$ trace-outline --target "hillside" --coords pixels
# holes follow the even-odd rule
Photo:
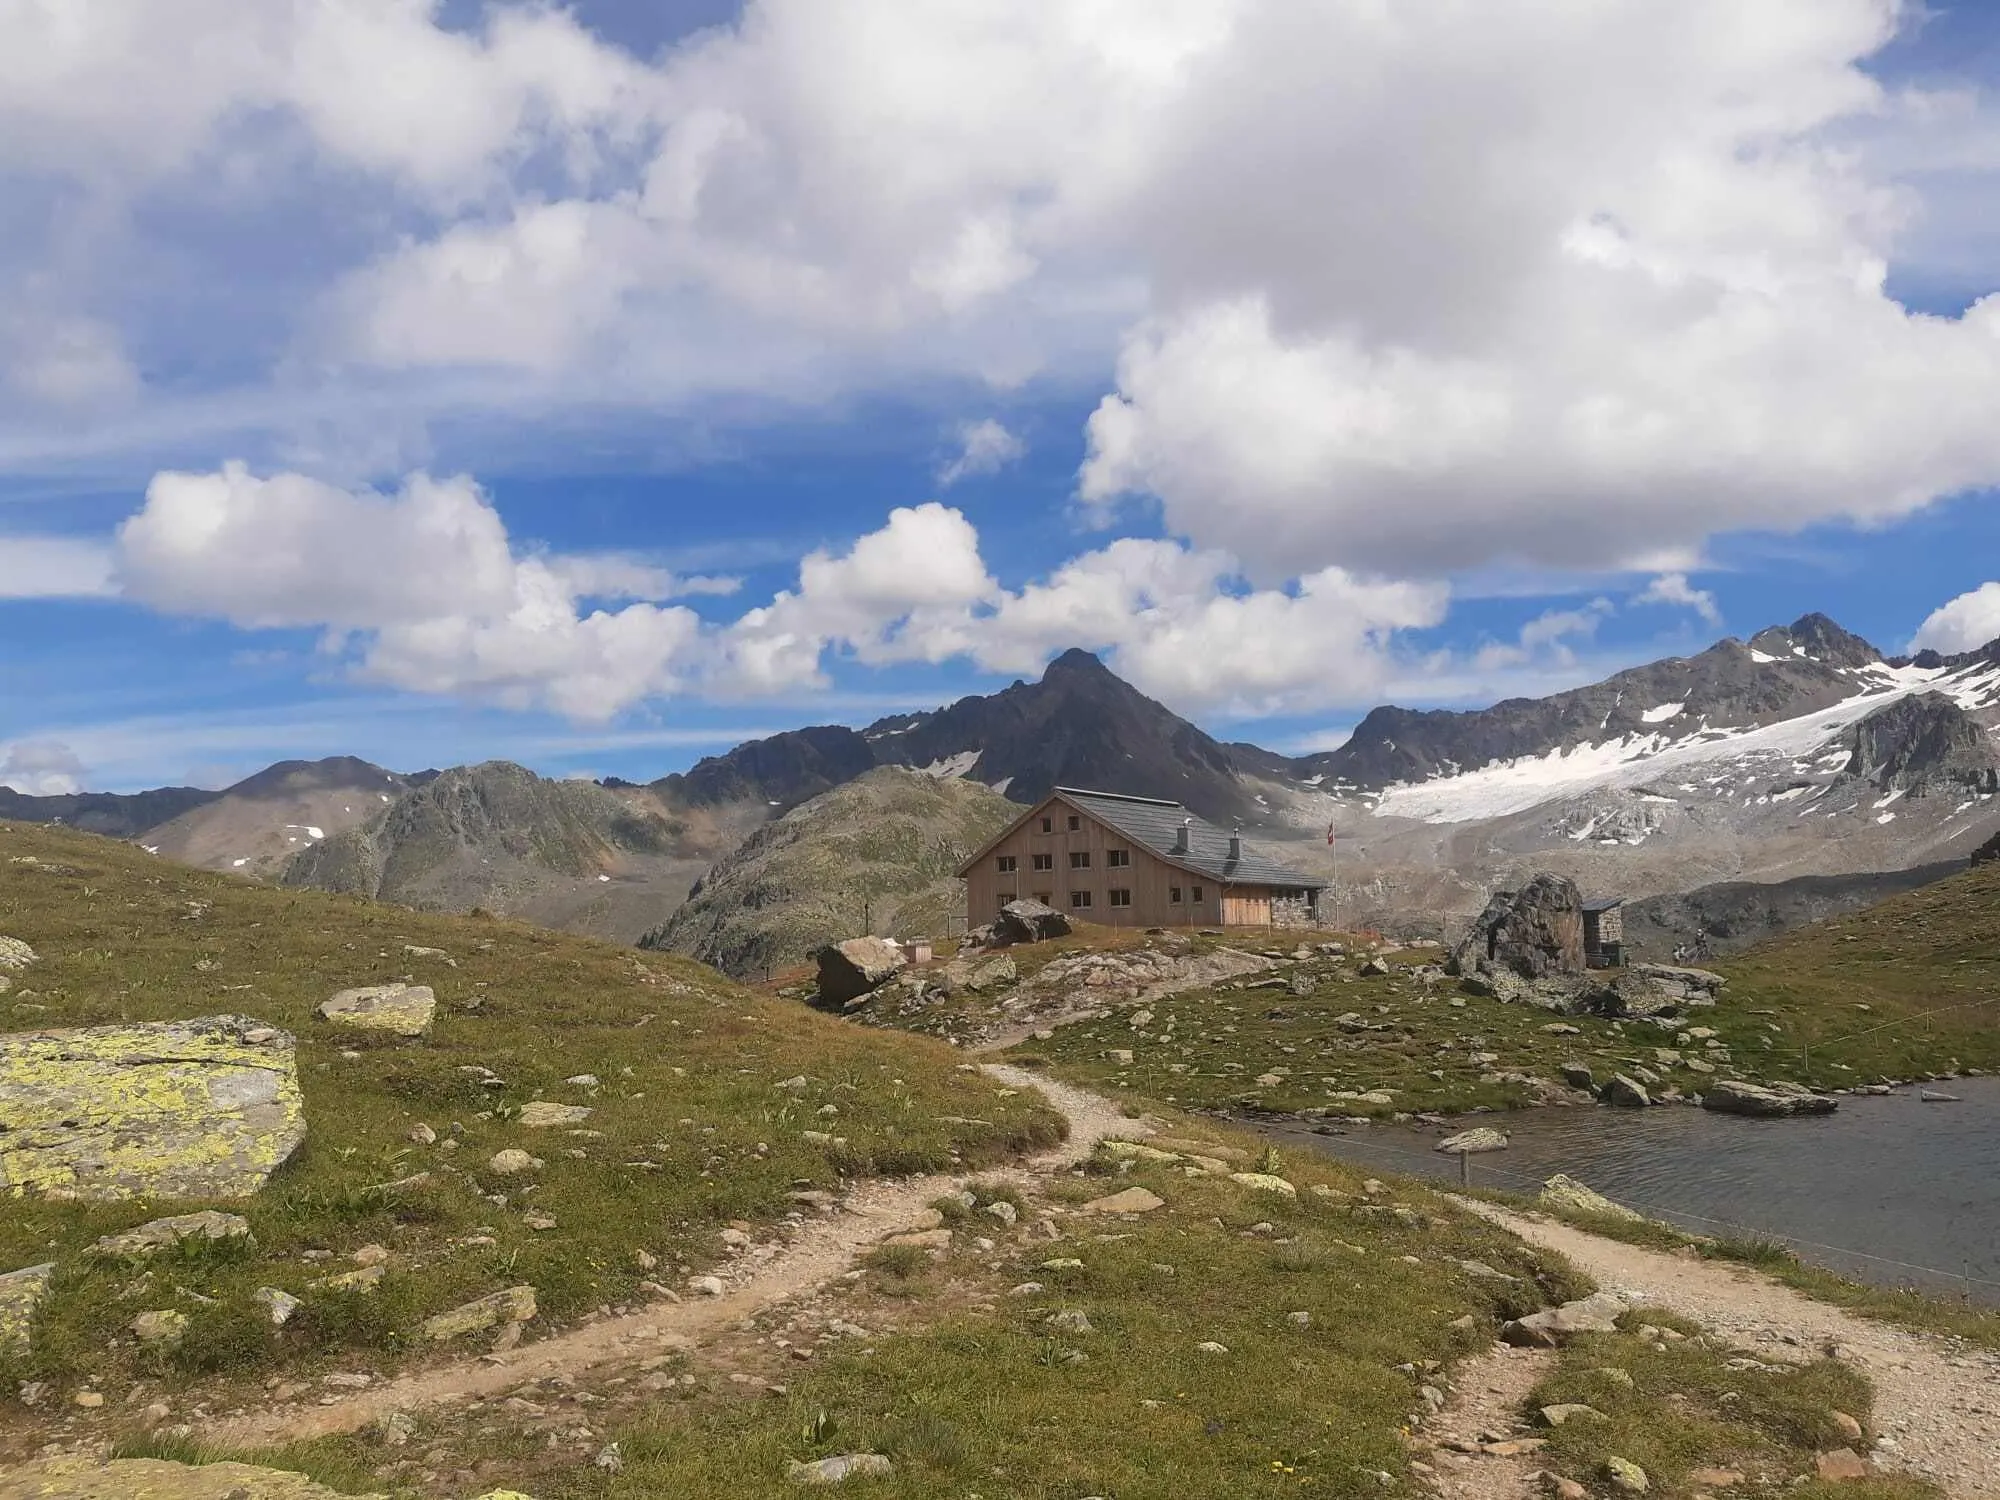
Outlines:
[[[363,824],[301,850],[279,875],[282,884],[368,897],[425,910],[466,911],[477,908],[565,930],[631,941],[677,904],[726,834],[714,822],[676,819],[645,793],[615,791],[588,782],[548,780],[507,762],[452,769],[402,794]]]
[[[1679,952],[1695,963],[1736,953],[1796,929],[1867,908],[1894,896],[1959,874],[1967,865],[1953,861],[1891,872],[1797,877],[1774,882],[1724,882],[1626,903],[1624,910],[1625,943],[1630,952],[1653,961],[1670,962]]]
[[[182,863],[275,879],[294,856],[322,840],[360,828],[422,778],[406,778],[354,757],[334,757],[312,762],[290,761],[277,763],[173,818],[147,828],[138,838],[149,850]]]
[[[0,1266],[16,1277],[0,1310],[0,1495],[331,1497],[271,1464],[350,1494],[429,1500],[503,1496],[773,1500],[863,1454],[871,1494],[983,1494],[1014,1473],[1022,1495],[1147,1494],[1165,1473],[1187,1498],[1418,1492],[1417,1462],[1450,1463],[1463,1414],[1436,1416],[1419,1388],[1481,1390],[1500,1324],[1588,1289],[1567,1267],[1417,1184],[1377,1182],[1327,1158],[1282,1159],[1216,1121],[1127,1118],[1104,1101],[1055,1090],[1081,1139],[1017,1167],[1063,1128],[1024,1074],[985,1075],[948,1048],[765,1000],[696,965],[488,920],[434,916],[160,864],[127,845],[0,824],[0,884],[14,1017],[46,1028],[189,1019],[228,999],[241,1040],[273,1066],[294,1035],[304,1139],[262,1189],[222,1200],[17,1198],[0,1221]],[[1866,1382],[1823,1367],[1745,1375],[1699,1344],[1660,1369],[1630,1328],[1548,1366],[1548,1379],[1577,1381],[1606,1356],[1635,1371],[1631,1386],[1594,1394],[1617,1425],[1566,1439],[1554,1462],[1594,1474],[1614,1440],[1672,1484],[1700,1461],[1752,1460],[1791,1473],[1838,1434],[1805,1403],[1868,1414]],[[69,1036],[44,1049],[33,1087],[0,1091],[10,1170],[63,1142],[89,1111],[51,1059],[128,1056]],[[434,986],[438,1008],[426,1035],[333,1027],[313,1011],[336,987],[410,977]],[[145,1154],[146,1171],[211,1170],[218,1158],[193,1140],[187,1155]],[[170,1106],[253,1111],[238,1083]],[[1514,1407],[1477,1420],[1524,1431],[1535,1402],[1525,1384]],[[36,1042],[0,1036],[0,1066]],[[1728,1427],[1710,1412],[1726,1387]]]
[[[899,937],[941,935],[962,923],[965,895],[955,872],[963,859],[1020,813],[1020,807],[976,782],[938,777],[897,767],[883,767],[806,802],[756,832],[704,875],[683,907],[641,939],[640,947],[680,952],[739,976],[799,962],[822,943],[867,932]]]
[[[109,837],[132,838],[215,799],[220,793],[191,787],[168,787],[127,794],[94,792],[40,796],[24,794],[0,785],[0,819],[34,823],[57,823]]]

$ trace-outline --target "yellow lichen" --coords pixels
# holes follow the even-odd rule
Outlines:
[[[344,1496],[296,1473],[231,1462],[192,1466],[159,1459],[123,1459],[107,1461],[82,1457],[46,1459],[0,1473],[0,1500],[224,1500],[233,1496],[240,1500],[386,1500],[383,1496]]]

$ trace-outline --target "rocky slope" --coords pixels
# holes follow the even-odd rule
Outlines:
[[[758,830],[704,875],[684,906],[640,940],[642,947],[680,951],[738,976],[802,961],[814,947],[863,932],[900,937],[940,935],[964,914],[963,885],[954,872],[966,856],[1020,814],[1020,807],[975,781],[944,778],[899,767],[882,767],[804,803]]]
[[[0,787],[0,820],[63,825],[114,838],[134,838],[152,828],[216,799],[221,793],[192,787],[168,787],[127,794],[96,792],[40,796],[23,794],[7,787]]]
[[[259,877],[275,877],[301,849],[361,826],[426,776],[405,777],[351,756],[313,761],[283,761],[236,784],[197,807],[145,830],[138,840],[153,852],[183,863]]]
[[[569,930],[630,941],[679,901],[726,835],[714,825],[685,822],[644,794],[611,790],[588,782],[547,780],[508,762],[452,769],[403,794],[364,823],[301,850],[279,875],[284,884],[347,893],[435,911],[487,910]]]
[[[1867,908],[1895,896],[1962,872],[1967,866],[1958,860],[1891,872],[1804,876],[1772,882],[1726,881],[1679,893],[1666,893],[1627,903],[1624,909],[1625,945],[1637,956],[1656,961],[1701,961],[1742,951],[1767,938]]]

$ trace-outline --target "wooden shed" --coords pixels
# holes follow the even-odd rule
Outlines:
[[[1586,966],[1590,968],[1622,967],[1624,960],[1622,913],[1623,897],[1586,899],[1583,903],[1583,941]]]
[[[1308,920],[1317,920],[1320,893],[1328,882],[1285,867],[1243,845],[1240,831],[1226,831],[1193,815],[1177,802],[1074,788],[1058,788],[972,856],[958,870],[967,883],[968,925],[989,923],[1008,902],[1029,897],[1079,919],[1115,925],[1272,926],[1275,909],[1305,912]]]

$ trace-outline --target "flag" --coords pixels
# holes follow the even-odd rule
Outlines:
[[[1335,845],[1335,824],[1331,821],[1326,832],[1326,841],[1329,846]]]

